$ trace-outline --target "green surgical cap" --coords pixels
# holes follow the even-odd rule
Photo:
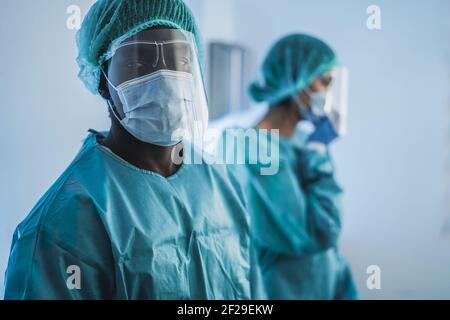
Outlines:
[[[257,102],[268,102],[270,106],[278,103],[289,97],[291,97],[305,88],[317,77],[334,67],[337,63],[337,59],[333,50],[324,42],[312,36],[301,34],[294,34],[286,37],[277,42],[271,49],[268,54],[263,63],[261,71],[261,77],[250,85],[249,90],[251,97]]]
[[[165,26],[190,32],[194,35],[201,60],[201,44],[200,35],[192,13],[185,3],[181,0],[98,0],[89,10],[77,35],[77,43],[79,51],[77,61],[80,68],[79,77],[88,89],[94,94],[98,93],[102,64],[111,58],[115,50],[123,41],[145,29],[157,26]]]

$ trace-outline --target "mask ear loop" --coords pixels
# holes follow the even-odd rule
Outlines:
[[[110,99],[107,100],[108,107],[111,111],[118,122],[121,123],[122,121],[118,116],[116,112],[115,108]]]
[[[122,120],[119,117],[116,111],[115,107],[112,102],[111,99],[107,99],[106,101],[109,109],[110,109],[114,116],[117,120],[120,124]],[[104,71],[104,70],[102,67],[101,70],[105,78],[109,84],[114,90],[118,91],[116,87],[116,86],[113,85]]]
[[[117,87],[113,84],[112,83],[109,79],[105,72],[103,68],[101,68],[101,70],[104,76],[107,81],[116,92],[118,92],[118,91]]]

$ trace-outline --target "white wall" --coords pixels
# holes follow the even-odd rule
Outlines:
[[[346,220],[342,242],[343,251],[352,264],[363,298],[450,298],[450,258],[449,237],[443,237],[440,232],[444,216],[443,199],[445,143],[445,116],[449,81],[445,56],[449,52],[450,2],[443,0],[416,2],[378,0],[383,16],[383,31],[369,32],[365,26],[367,1],[357,0],[326,1],[282,0],[188,0],[197,16],[205,39],[234,40],[248,45],[261,58],[271,43],[280,36],[293,31],[311,32],[324,38],[336,48],[342,60],[351,70],[351,96],[350,131],[348,137],[336,145],[335,153],[340,179],[346,190]],[[66,8],[72,4],[79,4],[84,14],[92,1],[45,0],[35,1],[18,0],[2,3],[2,18],[0,22],[0,34],[4,44],[0,61],[0,108],[4,120],[0,129],[0,280],[2,284],[13,230],[71,160],[79,148],[88,128],[106,129],[108,125],[106,109],[99,98],[91,96],[77,79],[75,32],[66,28]],[[382,269],[382,291],[370,292],[365,289],[365,267],[377,263]]]
[[[0,283],[2,284],[13,233],[16,225],[24,218],[41,196],[61,173],[73,158],[81,146],[81,140],[87,136],[87,129],[94,128],[100,130],[108,128],[107,110],[100,99],[91,95],[77,78],[78,69],[75,60],[77,53],[75,42],[75,31],[66,28],[67,6],[77,3],[69,0],[43,0],[37,1],[18,0],[1,2],[0,34],[3,41],[0,63],[0,108],[3,120],[0,130]],[[84,14],[92,1],[78,1]],[[0,297],[3,297],[3,285],[0,285]]]
[[[343,0],[339,1],[325,0],[312,1],[300,0],[234,0],[237,39],[255,50],[261,59],[271,44],[281,36],[291,32],[307,32],[322,37],[335,48],[343,64],[349,67],[351,74],[349,127],[349,136],[336,144],[334,152],[340,181],[346,190],[346,205],[345,224],[342,239],[342,252],[351,262],[362,298],[450,298],[450,237],[441,234],[445,213],[444,200],[444,179],[450,176],[444,170],[444,162],[449,147],[447,137],[448,128],[449,68],[450,20],[450,2],[443,0],[424,1],[388,0],[367,1]],[[367,265],[378,264],[382,271],[382,291],[368,291],[365,285]],[[382,14],[382,31],[369,31],[366,27],[366,10],[369,4],[380,5]]]

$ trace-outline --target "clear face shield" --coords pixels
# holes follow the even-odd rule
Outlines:
[[[335,67],[325,75],[330,77],[331,81],[327,89],[325,97],[326,97],[323,112],[324,115],[328,117],[338,135],[341,136],[345,135],[347,132],[348,99],[348,94],[349,86],[348,88],[349,74],[348,69],[344,67]]]
[[[186,31],[171,29],[150,29],[145,30],[126,40],[116,48],[108,62],[108,74],[104,71],[107,81],[112,102],[110,106],[115,116],[126,130],[136,138],[144,142],[161,146],[172,146],[184,140],[201,141],[208,124],[208,110],[206,94],[201,71],[196,43],[193,35]]]
[[[344,136],[347,132],[348,101],[349,81],[349,73],[347,68],[343,67],[337,67],[330,71],[332,80],[327,91],[327,98],[324,109],[325,113],[328,117],[337,133],[341,136]]]
[[[347,128],[348,89],[348,69],[341,67],[336,67],[313,80],[309,87],[305,88],[299,95],[293,97],[297,103],[304,119],[315,124],[319,123],[322,118],[326,117],[332,125],[333,129],[338,136],[345,135]]]

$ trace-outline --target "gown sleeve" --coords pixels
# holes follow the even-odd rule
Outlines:
[[[274,254],[293,255],[313,254],[324,251],[336,245],[341,228],[341,189],[335,181],[333,167],[328,153],[307,149],[301,149],[296,156],[295,165],[281,162],[278,174],[271,176],[261,176],[256,174],[250,175],[247,191],[251,210],[253,218],[252,233],[261,252],[269,251]],[[270,260],[268,255],[266,260]]]
[[[335,292],[335,300],[355,300],[359,299],[357,289],[351,272],[350,267],[346,260],[337,252],[339,263],[339,271],[337,276],[337,280]]]
[[[298,157],[299,169],[299,177],[301,188],[305,196],[306,205],[305,206],[306,222],[305,227],[309,236],[309,246],[305,249],[309,252],[319,252],[327,249],[336,246],[341,229],[342,191],[335,179],[333,165],[328,151],[324,150],[320,151],[313,149],[302,149]]]
[[[114,290],[114,267],[110,242],[99,215],[91,199],[76,190],[69,190],[53,196],[47,196],[17,228],[14,235],[5,280],[5,299],[12,300],[39,300],[112,299]]]

